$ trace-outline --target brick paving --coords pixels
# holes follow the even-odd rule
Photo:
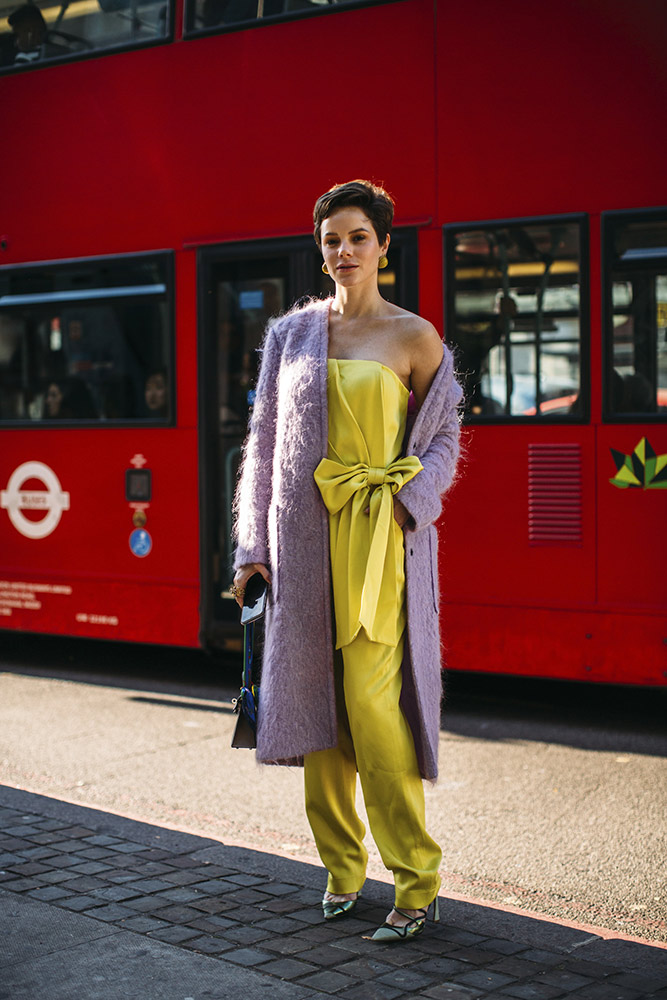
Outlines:
[[[379,946],[363,938],[383,921],[388,906],[363,897],[353,918],[331,923],[322,921],[318,892],[311,886],[239,870],[240,851],[230,851],[234,866],[203,861],[189,848],[186,834],[180,848],[164,849],[105,834],[93,828],[0,806],[0,888],[53,906],[74,912],[181,949],[188,949],[239,969],[249,968],[314,991],[310,996],[332,996],[345,1000],[394,1000],[413,997],[428,1000],[476,1000],[490,997],[520,1000],[666,1000],[667,982],[665,978],[596,962],[495,935],[478,934],[447,922],[447,901],[441,900],[442,924],[428,924],[424,935],[407,945]]]

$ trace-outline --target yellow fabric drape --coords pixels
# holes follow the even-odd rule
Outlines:
[[[306,754],[304,762],[306,809],[321,858],[329,872],[327,887],[331,893],[359,892],[366,876],[367,851],[363,843],[365,828],[356,811],[355,798],[358,770],[371,829],[385,866],[394,873],[397,906],[404,908],[425,907],[435,898],[440,884],[438,870],[442,855],[439,847],[425,829],[425,799],[412,734],[400,706],[402,639],[396,648],[370,642],[362,630],[355,640],[334,655],[338,725],[338,746],[332,749]]]
[[[336,628],[336,648],[350,644],[363,626],[372,641],[396,645],[405,625],[403,612],[404,554],[402,531],[393,517],[393,496],[424,467],[416,456],[400,457],[407,405],[408,391],[391,369],[373,361],[328,359],[329,439],[328,456],[319,463],[314,476],[330,516],[330,535]],[[368,366],[374,367],[376,377],[369,379]]]
[[[332,579],[338,653],[334,656],[339,743],[333,749],[306,754],[304,762],[307,813],[321,858],[329,871],[328,890],[338,893],[359,891],[365,878],[367,855],[363,842],[365,829],[355,810],[356,775],[358,769],[373,836],[386,866],[394,873],[397,905],[409,908],[427,906],[436,894],[440,883],[438,871],[442,851],[425,830],[425,801],[413,736],[400,704],[406,616],[403,532],[393,516],[393,496],[423,468],[416,456],[401,457],[409,393],[394,371],[379,363],[362,360],[328,360],[329,454],[314,473],[329,515]]]

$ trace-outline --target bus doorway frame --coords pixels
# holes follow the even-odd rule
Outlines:
[[[222,263],[259,261],[284,257],[288,260],[285,309],[305,295],[321,293],[321,256],[310,234],[208,244],[197,248],[197,354],[200,559],[200,619],[199,642],[202,647],[238,652],[243,648],[235,604],[229,599],[229,615],[216,616],[215,586],[220,579],[222,555],[215,541],[219,531],[219,494],[222,482],[218,450],[219,427],[218,350],[216,327],[217,304],[213,295],[215,266]],[[417,227],[395,228],[391,237],[399,304],[413,311],[418,311],[418,292],[419,272]]]

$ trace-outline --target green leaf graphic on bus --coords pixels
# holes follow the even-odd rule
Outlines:
[[[667,454],[657,455],[646,438],[642,438],[632,453],[627,455],[612,448],[610,450],[617,469],[616,475],[608,481],[619,488],[667,489]]]

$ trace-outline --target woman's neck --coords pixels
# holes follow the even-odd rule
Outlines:
[[[376,284],[369,288],[359,287],[348,288],[337,286],[336,291],[330,310],[343,320],[351,320],[363,317],[370,317],[380,315],[386,310],[387,303],[380,294]]]

